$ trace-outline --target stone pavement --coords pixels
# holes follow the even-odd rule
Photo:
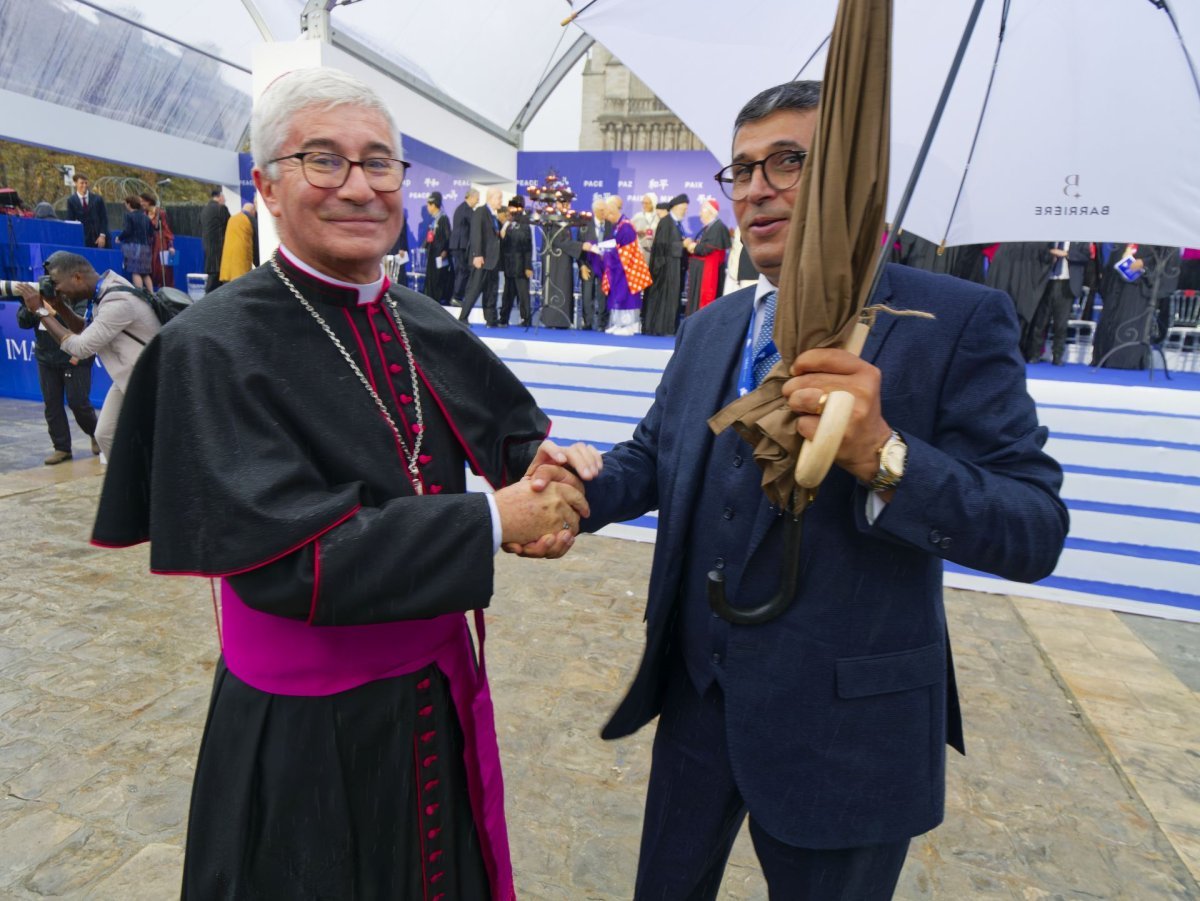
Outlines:
[[[145,548],[106,552],[86,544],[102,469],[88,453],[61,467],[40,466],[48,445],[38,404],[0,400],[0,754],[0,898],[58,897],[157,901],[177,896],[189,790],[216,650],[210,589],[201,579],[149,577]],[[952,590],[946,598],[966,719],[969,757],[950,756],[946,823],[913,843],[897,895],[900,899],[1200,899],[1200,627],[1009,597]],[[603,901],[630,897],[652,732],[605,744],[596,735],[640,658],[650,545],[587,537],[562,562],[499,559],[488,649],[506,777],[517,886],[521,899]],[[745,833],[734,850],[721,898],[761,901],[767,896]]]

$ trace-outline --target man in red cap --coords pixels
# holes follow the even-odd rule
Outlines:
[[[684,246],[690,255],[687,292],[688,297],[686,315],[690,315],[723,294],[727,259],[731,243],[729,230],[718,217],[719,210],[718,201],[713,197],[702,202],[700,216],[703,227],[698,239],[684,239]]]

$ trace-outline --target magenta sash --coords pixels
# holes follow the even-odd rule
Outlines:
[[[322,696],[344,691],[374,681],[415,672],[433,662],[447,678],[464,739],[464,761],[471,804],[495,901],[513,901],[515,894],[503,802],[503,784],[484,654],[485,631],[482,611],[475,611],[479,645],[479,665],[475,664],[470,633],[464,614],[450,614],[426,620],[411,620],[360,626],[324,627],[262,613],[245,605],[225,579],[221,579],[221,638],[226,667],[240,679],[260,691],[290,696]]]

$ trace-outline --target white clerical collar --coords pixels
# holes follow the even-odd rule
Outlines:
[[[358,294],[358,304],[363,305],[378,301],[386,289],[386,276],[380,263],[380,278],[372,283],[365,284],[353,283],[335,279],[324,273],[320,272],[301,260],[281,243],[278,249],[281,255],[285,257],[291,265],[315,279],[337,287],[354,291]]]

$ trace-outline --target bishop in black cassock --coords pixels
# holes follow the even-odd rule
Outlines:
[[[674,335],[678,323],[681,294],[682,262],[684,258],[683,239],[678,222],[669,214],[660,219],[651,249],[650,269],[653,282],[643,296],[643,322],[642,333],[650,335]],[[670,206],[664,202],[658,206]]]
[[[431,220],[425,231],[424,246],[426,261],[426,269],[423,293],[444,305],[450,302],[453,285],[453,274],[450,257],[450,247],[451,231],[447,218],[442,211],[443,198],[440,192],[433,191],[427,201],[427,208]]]
[[[274,164],[254,171],[255,182],[284,242],[267,264],[218,289],[172,321],[147,345],[131,377],[93,532],[96,545],[125,546],[149,540],[151,571],[217,579],[220,653],[193,789],[181,894],[187,901],[334,898],[513,900],[514,892],[503,810],[503,789],[486,674],[481,610],[491,602],[496,545],[519,531],[566,540],[577,520],[566,486],[550,483],[556,500],[544,508],[522,476],[549,424],[521,383],[475,335],[426,296],[388,284],[380,263],[400,224],[402,168],[345,166],[345,160],[398,156],[395,124],[367,86],[333,69],[302,69],[275,80],[258,103],[285,124]],[[497,488],[494,494],[465,493],[467,464]],[[342,104],[305,107],[306,98],[341,94]],[[303,146],[329,147],[314,159],[288,153]],[[476,648],[463,613],[476,616]]]

